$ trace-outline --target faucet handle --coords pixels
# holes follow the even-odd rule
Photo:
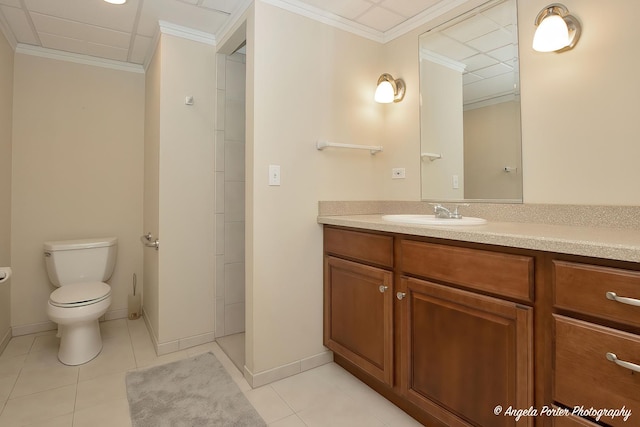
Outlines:
[[[461,207],[467,207],[471,205],[468,203],[460,203],[455,205],[455,209],[452,214],[452,217],[458,219],[462,218],[462,215],[458,212],[458,208]]]

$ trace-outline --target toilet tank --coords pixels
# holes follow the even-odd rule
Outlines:
[[[50,280],[55,286],[84,282],[107,281],[111,276],[115,266],[117,247],[117,237],[101,238],[45,242],[43,247],[47,272]]]

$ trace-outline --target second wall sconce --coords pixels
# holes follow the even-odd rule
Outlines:
[[[534,23],[537,28],[534,35],[533,44],[533,49],[540,52],[559,52],[571,49],[576,45],[581,33],[581,27],[580,23],[568,10],[563,4],[555,3],[544,8],[537,16]]]
[[[404,98],[406,85],[402,79],[395,79],[389,74],[383,73],[378,80],[374,98],[377,103],[386,103],[399,102]]]

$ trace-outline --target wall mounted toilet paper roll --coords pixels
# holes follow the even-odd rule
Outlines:
[[[5,282],[11,277],[12,273],[11,268],[9,267],[0,267],[0,283],[4,283]]]

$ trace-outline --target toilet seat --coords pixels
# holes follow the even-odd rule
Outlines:
[[[111,289],[109,285],[103,282],[86,282],[82,283],[71,284],[62,286],[51,293],[49,301],[50,304],[57,307],[69,308],[85,306],[97,303],[110,297],[111,293]]]

